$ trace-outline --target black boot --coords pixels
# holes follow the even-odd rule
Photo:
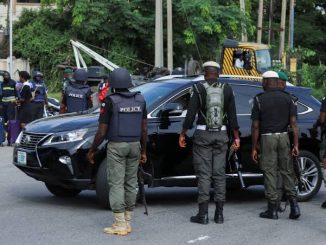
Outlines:
[[[208,202],[202,202],[204,203],[199,203],[199,210],[197,215],[193,216],[190,218],[190,222],[202,224],[208,224]]]
[[[326,201],[324,202],[323,202],[321,206],[322,208],[326,208]]]
[[[269,202],[268,203],[268,209],[264,212],[260,213],[260,217],[262,218],[273,219],[278,219],[278,215],[277,210],[278,209],[277,204]]]
[[[289,218],[291,219],[295,219],[299,218],[301,214],[300,211],[298,204],[295,198],[289,198],[290,206],[290,213]]]
[[[214,217],[214,221],[219,224],[225,223],[224,222],[223,211],[223,207],[224,203],[222,202],[216,202],[216,208]]]

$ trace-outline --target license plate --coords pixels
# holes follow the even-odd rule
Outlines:
[[[27,163],[27,156],[26,152],[18,151],[17,152],[17,162],[20,164],[26,165]]]

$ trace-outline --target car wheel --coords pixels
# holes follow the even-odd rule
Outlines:
[[[103,208],[110,209],[109,196],[109,187],[107,179],[107,166],[106,159],[104,159],[100,165],[97,172],[96,179],[96,192],[97,198],[99,203]]]
[[[300,169],[302,186],[301,190],[298,190],[298,195],[297,197],[299,201],[307,201],[311,199],[319,190],[321,186],[322,182],[322,175],[320,163],[318,159],[315,155],[310,152],[304,150],[300,152],[298,159],[299,171]]]
[[[56,196],[61,197],[74,197],[78,195],[81,191],[82,190],[76,189],[71,189],[63,187],[60,186],[47,183],[45,183],[46,187],[50,192]]]

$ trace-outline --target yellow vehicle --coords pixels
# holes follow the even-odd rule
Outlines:
[[[262,73],[266,71],[271,69],[272,65],[269,47],[268,45],[255,43],[245,42],[241,42],[229,39],[226,39],[224,43],[223,48],[221,60],[221,66],[222,70],[221,75],[225,77],[233,77],[245,79],[249,79],[262,80]]]

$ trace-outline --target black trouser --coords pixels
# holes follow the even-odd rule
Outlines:
[[[34,102],[33,105],[35,113],[35,115],[34,113],[35,117],[34,120],[36,120],[42,118],[43,118],[44,114],[44,102]]]
[[[7,123],[9,119],[10,120],[14,120],[15,118],[15,105],[17,104],[9,102],[7,103],[3,103],[2,114],[3,119],[4,123]]]

